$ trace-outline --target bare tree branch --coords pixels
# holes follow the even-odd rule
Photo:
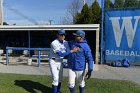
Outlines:
[[[75,18],[77,13],[78,13],[82,6],[81,2],[80,1],[82,0],[73,0],[69,6],[68,7],[65,17],[62,18],[61,24],[74,24],[75,22]]]

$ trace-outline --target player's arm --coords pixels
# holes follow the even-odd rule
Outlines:
[[[74,48],[71,50],[66,52],[62,52],[60,51],[56,52],[59,56],[64,57],[72,53],[77,52],[81,49],[77,48]]]
[[[79,48],[75,48],[71,50],[70,51],[68,47],[66,47],[67,52],[66,50],[66,52],[62,52],[60,51],[56,52],[59,56],[64,57],[72,53],[79,51]]]
[[[90,47],[88,46],[87,45],[87,50],[85,52],[86,60],[88,63],[88,70],[91,70],[92,72],[94,63],[93,59]]]
[[[62,52],[58,46],[57,45],[57,44],[52,43],[51,45],[55,54],[56,52],[60,57],[64,57],[70,54],[71,53],[75,52],[77,50],[70,50],[66,52]],[[66,48],[67,48],[67,47],[66,46]]]
[[[59,52],[56,52],[59,56],[64,57],[70,54],[71,53],[73,52],[71,51],[67,52],[63,52],[63,54],[61,51],[57,51]]]
[[[71,49],[70,46],[70,40],[69,42],[65,42],[66,52],[63,52],[63,53],[60,51],[57,52],[58,55],[62,57],[64,57],[72,53],[77,52],[81,49],[74,47],[76,48]]]
[[[91,50],[89,46],[87,46],[87,51],[85,51],[86,61],[87,59],[88,65],[88,71],[86,75],[87,79],[90,79],[93,69],[93,64],[94,66],[93,62],[94,63],[92,55]]]

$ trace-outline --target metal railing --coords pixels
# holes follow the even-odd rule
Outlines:
[[[30,50],[28,51],[33,50],[37,50],[38,52],[37,59],[38,57],[38,68],[40,66],[40,62],[41,54],[41,50],[49,51],[47,50],[49,50],[50,52],[51,48],[32,48],[18,47],[6,47],[6,65],[10,64],[9,63],[8,56],[8,50]],[[48,57],[49,59],[49,56]]]

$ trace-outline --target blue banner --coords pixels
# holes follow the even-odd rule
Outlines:
[[[121,60],[125,58],[129,59],[132,62],[140,62],[140,9],[120,9],[118,10],[110,10],[106,11],[105,20],[105,60]]]

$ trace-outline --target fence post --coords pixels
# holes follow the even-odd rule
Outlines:
[[[6,64],[7,66],[9,62],[8,61],[8,48],[6,46]]]
[[[40,65],[40,48],[38,51],[38,68]]]
[[[103,46],[104,41],[103,37],[104,38],[103,36],[104,32],[104,0],[101,0],[102,12],[102,16],[101,29],[101,37],[100,50],[100,64],[104,63],[103,62],[103,50],[104,44]]]

